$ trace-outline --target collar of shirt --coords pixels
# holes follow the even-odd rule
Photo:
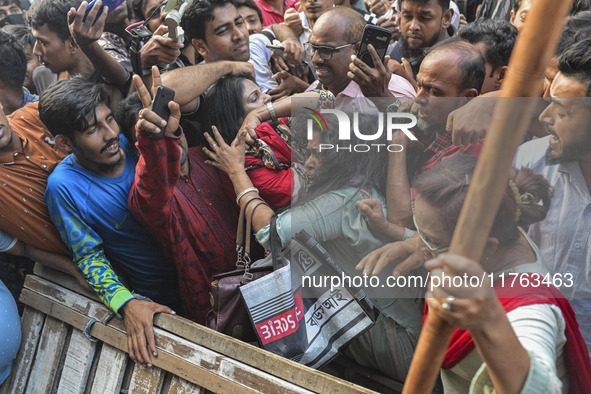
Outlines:
[[[584,200],[591,202],[591,192],[588,188],[584,178],[578,161],[572,161],[568,162],[559,164],[557,169],[560,173],[564,174],[567,178],[569,183],[575,188]]]

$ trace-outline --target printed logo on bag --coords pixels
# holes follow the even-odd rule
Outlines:
[[[262,344],[265,345],[269,343],[280,339],[297,332],[300,327],[300,322],[304,316],[304,307],[300,291],[294,296],[288,292],[274,300],[270,300],[268,303],[259,305],[255,308],[251,308],[251,313]],[[260,321],[259,316],[255,315],[259,309],[264,309],[268,309]],[[282,307],[285,303],[289,304],[290,308],[282,313],[274,314],[283,309]]]
[[[295,261],[297,262],[304,274],[305,273],[306,273],[314,267],[314,264],[315,260],[307,254],[304,250],[301,250],[297,252]]]

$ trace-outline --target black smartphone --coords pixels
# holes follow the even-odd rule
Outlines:
[[[282,44],[281,46],[268,44],[265,47],[271,49],[277,55],[281,57],[284,57],[284,47]]]
[[[361,42],[361,45],[357,53],[357,57],[371,67],[375,68],[371,55],[368,51],[367,47],[369,43],[374,47],[381,61],[384,59],[392,34],[390,30],[373,25],[368,24],[365,28]]]
[[[170,115],[170,111],[168,107],[168,103],[173,100],[175,95],[175,91],[169,88],[162,86],[158,86],[155,96],[153,101],[151,110],[167,122],[168,122]],[[149,133],[148,135],[153,138],[157,139],[164,138],[166,126],[162,126],[159,134]]]

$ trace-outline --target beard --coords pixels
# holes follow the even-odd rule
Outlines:
[[[576,161],[581,159],[591,153],[591,129],[588,129],[584,139],[575,143],[567,144],[560,140],[562,151],[557,155],[553,154],[553,149],[549,146],[547,149],[545,156],[545,163],[548,165],[553,165]],[[546,123],[543,128],[550,134],[556,136],[556,134]]]
[[[579,144],[574,144],[570,146],[562,145],[562,152],[558,155],[554,155],[551,147],[548,147],[545,156],[545,163],[548,165],[553,165],[560,164],[568,162],[572,162],[580,160],[591,152],[591,137],[589,137],[586,142],[583,142]]]
[[[102,163],[98,164],[99,170],[103,173],[112,173],[119,169],[120,167],[121,166],[125,164],[125,155],[121,149],[121,147],[119,151],[119,156],[116,162],[108,163]]]
[[[411,59],[420,58],[424,56],[425,49],[429,48],[435,45],[439,41],[439,37],[437,34],[431,41],[425,41],[418,47],[414,48],[409,46],[407,39],[402,34],[402,50],[403,56],[407,59]]]

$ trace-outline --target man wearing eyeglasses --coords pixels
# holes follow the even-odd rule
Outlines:
[[[357,53],[366,23],[361,14],[349,8],[336,7],[327,11],[320,16],[315,24],[305,49],[311,57],[317,76],[317,81],[311,84],[308,90],[319,89],[328,90],[337,97],[359,98],[364,97],[403,97],[412,98],[416,95],[411,84],[403,78],[392,74],[383,63],[375,62],[377,67],[374,69],[353,56]]]

